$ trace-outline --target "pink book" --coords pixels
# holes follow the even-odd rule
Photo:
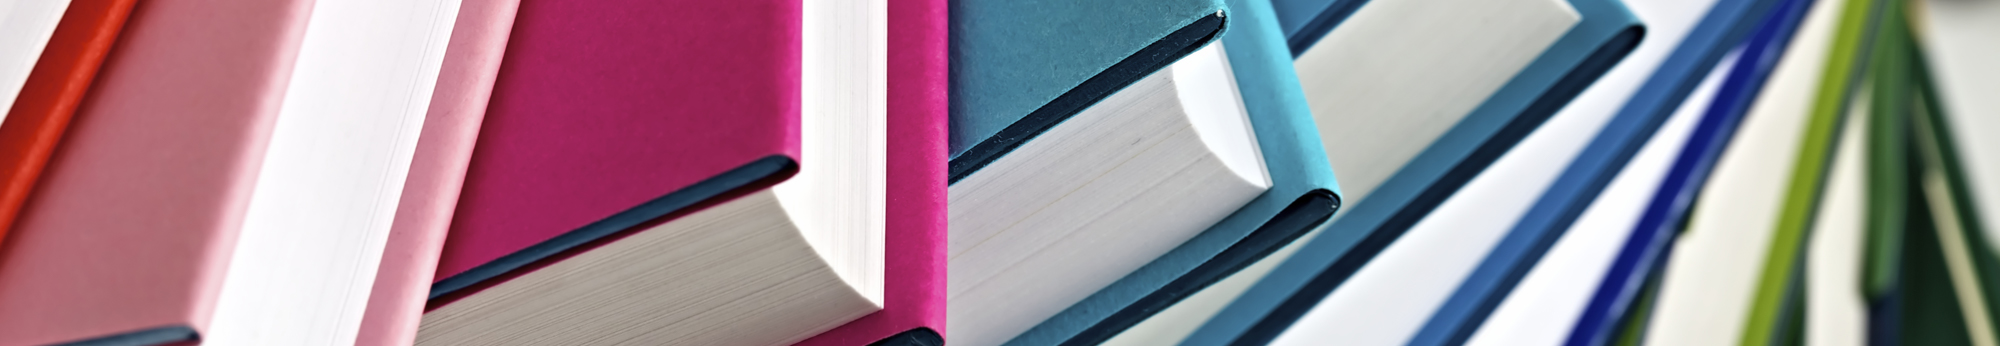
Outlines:
[[[230,254],[313,2],[309,0],[261,0],[257,1],[151,1],[138,4],[68,130],[63,145],[56,149],[36,192],[29,199],[0,254],[0,345],[40,345],[60,343],[154,344],[195,340],[208,326]]]
[[[357,339],[357,345],[410,345],[414,339],[466,172],[502,59],[520,0],[466,0],[461,4],[416,151]]]
[[[945,0],[890,0],[888,7],[888,87],[889,145],[886,274],[884,309],[799,343],[807,346],[894,345],[944,345],[946,255],[945,182],[948,55],[947,12]]]
[[[800,8],[799,0],[681,1],[624,0],[616,1],[547,1],[522,3],[477,141],[431,291],[432,305],[445,304],[550,262],[616,239],[636,228],[780,182],[795,172],[799,156]]]

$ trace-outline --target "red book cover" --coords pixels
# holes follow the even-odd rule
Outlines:
[[[408,345],[413,343],[459,194],[502,59],[520,0],[467,0],[461,4],[402,195],[357,339],[357,345]]]
[[[626,231],[668,220],[743,193],[764,189],[796,172],[799,158],[801,5],[795,0],[684,1],[534,1],[521,3],[442,254],[431,293],[431,309],[548,263],[630,234]]]
[[[150,1],[138,3],[75,114],[60,147],[56,148],[34,193],[30,195],[6,241],[0,244],[0,345],[41,345],[70,342],[118,340],[139,345],[196,339],[208,328],[224,275],[291,72],[313,2],[308,0],[240,0],[236,1]]]
[[[945,184],[948,55],[947,12],[945,0],[889,0],[888,5],[888,194],[886,234],[886,283],[883,309],[797,344],[814,346],[887,345],[942,345],[945,319],[946,227]]]
[[[39,58],[0,128],[0,242],[10,228],[52,154],[130,14],[136,0],[72,0]]]

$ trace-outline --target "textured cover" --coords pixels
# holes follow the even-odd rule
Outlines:
[[[0,238],[4,238],[37,181],[130,14],[136,0],[73,0],[58,24],[0,127]]]
[[[950,3],[951,95],[949,127],[950,181],[956,181],[1116,91],[1196,50],[1222,32],[1226,14],[1221,0],[1104,0],[1076,2],[1004,1],[955,1]]]
[[[1639,300],[1637,296],[1644,285],[1664,268],[1664,259],[1672,248],[1673,237],[1679,234],[1698,194],[1762,87],[1784,54],[1803,14],[1813,5],[1813,0],[1787,0],[1780,10],[1773,13],[1743,47],[1740,60],[1732,66],[1721,87],[1645,208],[1568,336],[1568,345],[1602,345],[1610,343],[1616,328],[1631,317],[1627,312]]]
[[[1272,182],[1271,188],[1201,234],[1010,341],[1007,345],[1096,345],[1274,251],[1330,218],[1339,205],[1338,187],[1295,72],[1288,49],[1274,19],[1274,12],[1265,0],[1230,0],[1233,28],[1220,38]]]
[[[604,1],[532,1],[521,4],[471,161],[430,296],[433,309],[447,293],[468,293],[562,256],[629,233],[625,231],[726,199],[733,194],[764,188],[795,173],[799,152],[801,4],[798,0],[674,1],[608,0]]]
[[[1587,207],[1692,92],[1710,70],[1761,23],[1794,27],[1804,12],[1803,7],[1776,18],[1766,18],[1779,0],[1719,1],[1624,105],[1567,167],[1459,286],[1411,341],[1411,345],[1439,345],[1463,343]]]
[[[95,339],[136,332],[170,330],[183,339],[206,329],[262,157],[313,1],[240,0],[236,1],[154,1],[138,4],[50,163],[36,193],[29,200],[7,242],[0,246],[0,321],[0,345],[34,345]]]
[[[461,4],[446,52],[382,259],[356,341],[360,345],[408,345],[413,343],[441,251],[506,45],[520,0],[468,0]]]
[[[947,13],[945,0],[890,0],[888,8],[888,145],[885,276],[883,309],[808,339],[797,345],[847,346],[869,344],[904,346],[922,345],[926,340],[940,340],[945,329],[945,289],[947,229],[945,167],[947,100]]]
[[[1639,22],[1620,3],[1611,0],[1570,0],[1583,19],[1525,69],[1367,197],[1369,202],[1350,207],[1344,216],[1330,224],[1324,234],[1317,236],[1191,335],[1183,344],[1263,344],[1277,335],[1446,198],[1558,110],[1634,48],[1640,36]]]

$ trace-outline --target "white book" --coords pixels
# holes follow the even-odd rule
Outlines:
[[[1339,176],[1345,210],[1365,201],[1366,196],[1511,80],[1583,18],[1564,0],[1373,0],[1363,6],[1294,61],[1300,81],[1331,164]],[[1111,345],[1149,345],[1177,343],[1321,232],[1318,228],[1264,258],[1159,313],[1106,342]]]
[[[1718,87],[1717,82],[1735,59],[1726,57],[1647,143],[1566,231],[1468,340],[1468,345],[1560,345],[1566,338],[1626,240],[1699,119],[1706,111]],[[1648,27],[1647,37],[1633,54],[1581,95],[1577,102],[1598,103],[1616,99],[1612,105],[1621,105],[1708,11],[1715,1],[1626,0],[1626,4]]]
[[[1645,335],[1646,345],[1699,345],[1739,343],[1756,286],[1784,200],[1823,70],[1843,0],[1824,0],[1814,4],[1750,109],[1693,205],[1690,219],[1668,258],[1652,316]]]
[[[1101,289],[1201,233],[1268,189],[1272,183],[1241,101],[1221,42],[1196,50],[1180,60],[1116,92],[949,187],[948,202],[950,228],[947,299],[951,344],[965,346],[999,345]]]
[[[344,345],[354,343],[428,107],[460,1],[456,0],[356,0],[314,3],[244,217],[208,333],[202,335],[203,345]]]
[[[70,0],[0,0],[0,121],[7,114],[53,33],[69,4]]]

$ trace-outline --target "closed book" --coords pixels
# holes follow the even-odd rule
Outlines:
[[[49,159],[78,109],[128,18],[135,2],[119,0],[96,0],[92,1],[73,1],[40,54],[12,106],[7,112],[6,121],[0,124],[0,241],[4,241],[6,230],[10,228],[48,163]]]
[[[1271,269],[1238,273],[1256,284],[1237,286],[1220,299],[1232,301],[1185,341],[1194,344],[1268,342],[1419,219],[1630,52],[1639,40],[1638,22],[1619,3],[1602,1],[1438,2],[1434,1],[1369,1],[1303,53],[1295,62],[1332,168],[1340,174],[1346,207],[1328,226],[1303,236],[1310,240],[1290,255],[1265,258],[1280,264],[1255,265]],[[1427,7],[1481,5],[1478,10],[1428,11]],[[1425,56],[1429,59],[1379,59],[1383,56]]]
[[[408,345],[413,343],[461,188],[519,4],[519,0],[479,0],[465,2],[459,7],[434,92],[428,103],[424,123],[402,192],[356,342],[360,345]]]
[[[1086,2],[1059,6],[1013,2],[960,2],[952,4],[952,96],[950,144],[948,318],[954,325],[951,342],[960,345],[1038,344],[1058,341],[1128,305],[1164,281],[1126,287],[1116,283],[1194,239],[1270,188],[1271,178],[1247,118],[1223,49],[1211,44],[1223,31],[1228,15],[1220,0]],[[1036,337],[1031,330],[1050,323],[1066,330]],[[1148,275],[1147,280],[1173,280],[1184,268]],[[1100,292],[1117,292],[1111,301],[1093,301]],[[1092,316],[1071,315],[1083,308]]]
[[[887,3],[888,66],[887,77],[888,144],[889,156],[886,180],[894,182],[888,187],[885,232],[885,283],[882,310],[802,341],[796,345],[827,346],[863,345],[894,346],[943,346],[946,329],[944,292],[946,227],[944,199],[948,68],[947,6],[944,0],[892,0]]]
[[[9,248],[0,276],[5,278],[4,343],[150,344],[183,341],[223,344],[335,344],[352,343],[415,139],[456,8],[457,1],[147,3],[139,5],[64,143],[17,225],[19,246]]]
[[[906,183],[886,179],[886,1],[801,2],[789,0],[739,2],[686,1],[524,2],[519,8],[444,247],[416,344],[622,342],[660,344],[782,344],[800,341],[883,308],[886,185]]]
[[[1010,341],[1014,345],[1168,344],[1197,326],[1170,318],[1154,321],[1155,314],[1182,309],[1196,293],[1286,245],[1330,217],[1340,205],[1340,194],[1299,83],[1272,8],[1264,0],[1235,0],[1227,3],[1231,10],[1230,29],[1213,44],[1223,50],[1243,108],[1272,183],[1270,188],[1219,222],[1130,274]]]

